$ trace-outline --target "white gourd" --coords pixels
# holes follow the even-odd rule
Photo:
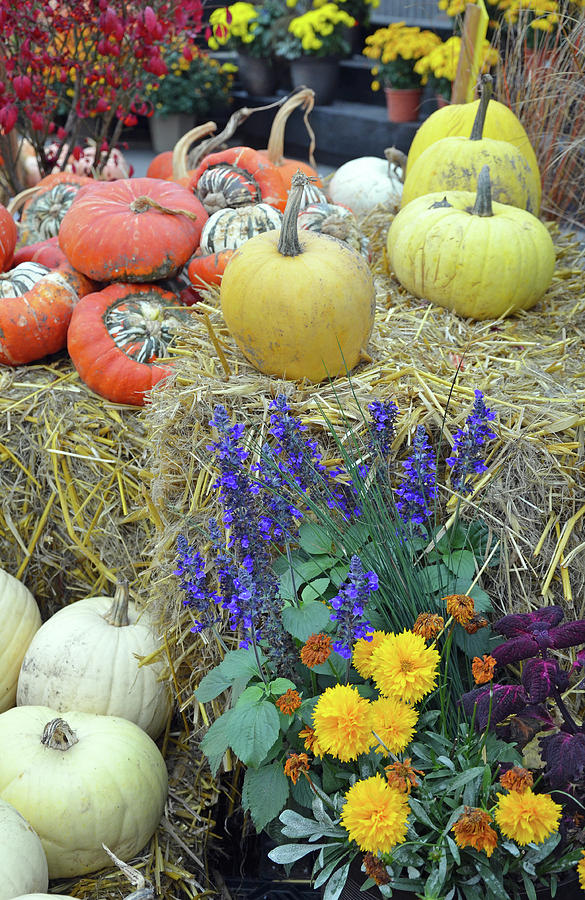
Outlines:
[[[41,615],[32,593],[16,578],[0,568],[0,713],[15,705],[19,672],[24,655],[34,635],[41,626]]]
[[[114,597],[94,597],[83,599],[61,609],[43,624],[32,641],[24,657],[18,681],[17,706],[47,706],[60,712],[72,709],[104,715],[121,716],[134,722],[155,739],[164,728],[170,711],[169,691],[160,679],[163,664],[160,660],[139,667],[139,657],[146,657],[160,649],[160,643],[149,621],[129,599],[127,585],[121,582]]]
[[[103,848],[103,843],[120,859],[130,859],[143,849],[157,828],[164,810],[168,789],[167,770],[163,757],[152,739],[136,725],[123,718],[71,711],[62,718],[48,707],[14,707],[0,715],[0,798],[12,804],[29,822],[39,836],[47,857],[49,879],[78,877],[111,864],[111,859]]]
[[[348,206],[357,217],[366,216],[377,204],[390,204],[395,206],[397,211],[401,202],[405,156],[393,148],[388,148],[385,152],[386,158],[370,157],[362,157],[351,160],[339,167],[329,181],[327,189],[330,200],[334,203]]]
[[[48,887],[48,864],[40,839],[28,821],[8,802],[0,800],[0,900],[11,900],[20,894],[37,891],[46,891]]]

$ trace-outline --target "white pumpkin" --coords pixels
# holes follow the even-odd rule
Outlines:
[[[128,586],[124,583],[117,586],[115,598],[101,596],[83,599],[61,609],[43,624],[32,641],[24,657],[18,681],[17,706],[46,706],[61,712],[72,709],[104,715],[121,716],[137,724],[153,738],[157,738],[165,726],[170,712],[169,688],[160,679],[163,664],[160,660],[141,666],[137,657],[146,657],[160,649],[160,642],[147,618],[128,598]]]
[[[12,900],[76,900],[70,895],[66,895],[50,893],[31,893],[12,898]]]
[[[17,579],[0,568],[0,713],[15,705],[17,682],[22,661],[26,651],[34,635],[41,626],[41,616],[35,600],[30,591]]]
[[[40,839],[28,821],[8,802],[0,800],[0,900],[10,900],[23,892],[44,891],[48,890],[48,864]]]
[[[45,707],[14,707],[0,715],[0,798],[9,802],[28,820],[39,836],[47,856],[49,879],[75,877],[98,870],[112,862],[101,843],[121,859],[129,860],[144,848],[158,826],[164,809],[168,787],[166,764],[155,743],[136,725],[123,718],[71,711],[62,719],[56,711]]]
[[[378,204],[389,204],[395,206],[397,212],[401,201],[406,156],[394,148],[384,150],[386,158],[370,157],[362,157],[351,160],[339,167],[333,175],[326,188],[330,199],[333,203],[349,207],[358,218],[367,214]]]

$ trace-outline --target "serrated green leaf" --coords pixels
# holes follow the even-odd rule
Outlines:
[[[266,755],[278,737],[280,728],[278,713],[273,703],[267,701],[263,701],[252,705],[246,705],[238,709],[230,710],[230,720],[228,724],[229,745],[240,760],[246,765],[258,767],[263,761]]]
[[[333,542],[326,529],[312,522],[304,522],[299,529],[299,541],[300,545],[304,551],[310,554],[330,554],[334,548]]]
[[[269,687],[270,691],[273,696],[280,696],[290,689],[294,690],[296,687],[295,683],[288,679],[279,677],[269,683]]]
[[[226,710],[219,718],[214,721],[201,741],[200,748],[208,759],[212,774],[215,776],[222,761],[224,755],[230,745],[229,732],[230,727],[229,723],[230,717],[234,715],[234,710]]]
[[[328,577],[323,577],[314,580],[304,587],[301,593],[303,603],[320,600],[331,583],[330,578]]]
[[[321,575],[328,574],[331,567],[337,563],[337,557],[326,554],[312,556],[310,560],[305,561],[294,567],[295,575],[299,576],[304,582],[308,582]]]
[[[253,649],[238,649],[227,652],[218,668],[223,676],[232,681],[239,679],[248,675],[250,678],[254,676],[260,677],[257,660]],[[264,656],[258,650],[260,663],[264,661]]]
[[[231,687],[232,681],[225,676],[221,671],[218,665],[202,679],[195,693],[196,699],[202,703],[209,702],[217,697],[226,690]]]
[[[261,701],[264,695],[264,688],[260,685],[251,685],[244,690],[239,697],[235,705],[236,710],[243,707],[256,704]]]
[[[286,607],[281,614],[283,624],[286,630],[294,637],[304,642],[313,634],[322,632],[331,624],[330,611],[322,602],[316,600],[302,601],[301,607]]]
[[[429,590],[434,593],[439,593],[443,595],[449,592],[450,586],[454,580],[453,576],[447,567],[441,564],[429,565],[424,567],[424,576],[428,583]]]
[[[289,789],[288,780],[284,773],[282,765],[278,762],[274,762],[267,766],[263,766],[257,769],[246,768],[242,790],[242,805],[244,810],[249,810],[254,826],[259,833],[268,823],[277,817],[285,805],[289,795]]]

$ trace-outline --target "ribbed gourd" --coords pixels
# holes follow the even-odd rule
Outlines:
[[[210,254],[229,249],[235,249],[254,236],[267,231],[280,229],[282,222],[282,213],[272,206],[265,203],[255,203],[232,209],[228,208],[219,210],[211,215],[204,227],[201,235],[200,248],[202,254]]]

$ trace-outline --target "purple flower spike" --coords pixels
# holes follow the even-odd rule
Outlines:
[[[561,731],[543,738],[539,741],[541,749],[541,755],[546,765],[545,772],[546,777],[552,787],[565,788],[569,785],[582,780],[585,770],[585,735],[581,732],[573,734]]]

